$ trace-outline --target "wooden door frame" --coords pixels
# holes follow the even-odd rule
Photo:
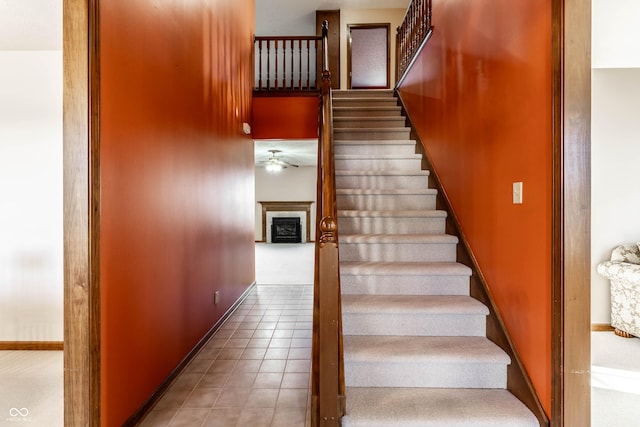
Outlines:
[[[590,282],[590,211],[591,67],[591,0],[552,0],[553,131],[552,278],[552,418],[552,426],[591,426],[591,407]]]
[[[552,0],[553,18],[553,169],[552,362],[552,426],[590,426],[590,246],[590,152],[591,0]],[[63,91],[64,231],[64,407],[65,425],[98,427],[100,423],[100,294],[99,271],[99,34],[99,0],[63,0],[63,63],[64,87]]]
[[[387,89],[391,88],[390,73],[391,51],[390,46],[391,32],[389,23],[366,23],[362,24],[347,24],[347,35],[346,33],[347,41],[347,90],[352,88],[351,78],[352,58],[352,49],[351,30],[352,28],[359,29],[364,29],[385,28],[387,31],[387,52],[386,71]]]
[[[99,272],[99,175],[99,41],[99,0],[63,0],[63,199],[64,251],[64,426],[81,426],[98,427],[100,423],[100,295]]]

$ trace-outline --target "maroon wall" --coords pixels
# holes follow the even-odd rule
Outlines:
[[[252,136],[256,139],[312,139],[318,137],[318,118],[319,102],[317,96],[290,96],[280,97],[270,96],[268,97],[254,97],[253,102],[253,123]]]
[[[434,34],[400,88],[402,98],[440,177],[467,238],[545,409],[549,414],[551,409],[551,181],[552,162],[551,0],[433,0]],[[524,205],[512,205],[512,182],[524,182]]]
[[[254,174],[252,141],[242,133],[242,123],[251,121],[252,43],[254,28],[254,2],[249,0],[226,2],[211,0],[196,1],[112,0],[100,3],[101,86],[100,97],[101,209],[101,386],[102,426],[119,426],[137,410],[223,314],[254,280]],[[219,289],[222,301],[214,306],[213,295]]]

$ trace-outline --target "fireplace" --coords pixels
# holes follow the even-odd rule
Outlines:
[[[270,243],[272,242],[271,232],[272,230],[271,224],[274,217],[300,217],[301,233],[302,242],[312,242],[315,236],[314,229],[314,222],[315,216],[311,214],[311,205],[315,202],[311,201],[257,201],[262,206],[261,219],[261,242]]]
[[[272,217],[271,234],[271,243],[301,243],[301,223],[299,217]]]

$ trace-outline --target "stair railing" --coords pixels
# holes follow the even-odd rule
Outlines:
[[[412,62],[419,52],[431,33],[432,25],[431,19],[432,13],[432,0],[412,0],[409,5],[404,17],[401,25],[397,28],[396,35],[396,57],[398,84],[402,81],[405,73],[409,68]]]
[[[255,64],[254,81],[254,93],[259,94],[275,93],[279,95],[288,92],[319,92],[318,76],[319,68],[318,60],[322,47],[322,36],[255,36],[254,41],[254,60]]]
[[[315,254],[314,301],[313,321],[311,399],[311,426],[339,426],[345,411],[345,395],[340,284],[338,234],[333,145],[331,74],[328,68],[328,56],[327,45],[328,23],[324,20],[322,32],[322,88],[320,96],[317,195],[317,214]]]

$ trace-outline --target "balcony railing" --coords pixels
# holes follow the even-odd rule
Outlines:
[[[432,0],[412,0],[408,7],[402,23],[397,29],[396,40],[397,70],[398,82],[401,82],[404,75],[430,34],[432,25],[431,26]]]
[[[256,36],[254,40],[255,64],[254,91],[258,93],[267,93],[272,92],[280,94],[288,92],[294,93],[307,92],[316,94],[320,90],[319,65],[322,48],[322,36]]]

